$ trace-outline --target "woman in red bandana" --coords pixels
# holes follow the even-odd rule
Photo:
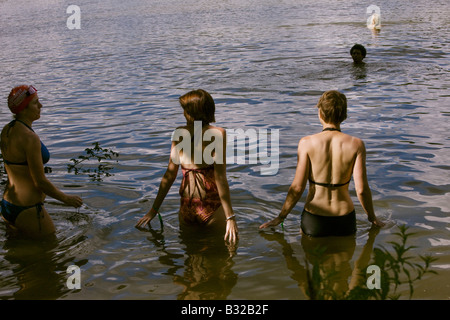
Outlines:
[[[40,237],[54,234],[55,228],[52,220],[43,205],[44,198],[48,195],[73,207],[81,207],[82,199],[77,196],[66,195],[57,188],[45,177],[44,164],[48,162],[50,155],[45,145],[40,141],[39,136],[32,130],[32,123],[39,118],[42,105],[39,100],[36,89],[32,86],[22,85],[12,89],[8,98],[8,106],[14,115],[14,119],[4,127],[1,133],[1,151],[8,178],[8,182],[1,203],[1,214],[5,221],[12,227],[32,237]]]

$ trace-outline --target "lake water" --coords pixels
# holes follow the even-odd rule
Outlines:
[[[41,118],[33,126],[51,152],[49,180],[66,192],[81,195],[86,205],[77,211],[47,197],[46,205],[57,227],[57,241],[40,243],[9,235],[4,224],[0,224],[0,298],[5,299],[251,299],[306,300],[303,271],[309,252],[299,233],[300,216],[306,193],[282,227],[260,233],[258,225],[278,215],[295,172],[297,143],[300,138],[321,130],[315,106],[322,91],[336,89],[346,94],[349,102],[348,118],[341,127],[344,132],[362,138],[366,143],[368,175],[376,211],[388,224],[372,239],[369,232],[370,226],[355,195],[353,181],[350,186],[357,211],[358,230],[355,243],[337,242],[334,264],[346,283],[366,243],[374,247],[389,246],[399,225],[406,225],[411,232],[412,256],[431,255],[439,259],[431,267],[438,275],[429,274],[415,283],[414,299],[450,299],[450,241],[449,90],[449,55],[450,23],[448,2],[443,0],[377,1],[382,19],[381,32],[373,32],[366,27],[366,5],[360,1],[284,0],[184,0],[85,1],[1,0],[0,5],[0,65],[1,127],[12,119],[5,102],[11,88],[20,83],[34,84],[44,105]],[[177,98],[196,87],[210,92],[215,100],[217,125],[230,129],[279,131],[279,169],[275,175],[262,175],[264,164],[230,162],[227,167],[233,207],[237,216],[240,240],[232,256],[221,241],[206,235],[198,237],[181,233],[178,226],[179,176],[161,208],[164,224],[163,233],[156,218],[150,231],[139,231],[133,226],[152,204],[167,163],[172,130],[185,122]],[[120,154],[110,176],[94,182],[85,174],[68,173],[67,166],[95,142]],[[354,67],[349,52],[354,43],[362,43],[368,51],[365,67]],[[81,289],[68,289],[66,269],[73,264],[81,268]],[[66,8],[73,3],[80,8],[80,29],[68,29]],[[406,298],[408,290],[404,288],[399,292]]]

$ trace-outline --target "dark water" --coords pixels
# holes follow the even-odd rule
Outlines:
[[[377,214],[389,223],[372,239],[367,221],[351,187],[358,213],[358,232],[355,242],[338,241],[331,257],[336,270],[343,270],[342,286],[351,279],[351,272],[369,238],[375,248],[395,239],[396,225],[406,225],[415,233],[410,239],[416,247],[413,256],[429,254],[440,259],[432,265],[439,275],[428,275],[416,283],[414,299],[449,299],[450,242],[449,131],[449,30],[448,3],[444,1],[379,1],[383,26],[379,34],[366,28],[366,5],[358,1],[164,1],[111,1],[101,2],[76,1],[81,10],[81,29],[69,30],[66,24],[68,1],[0,1],[0,82],[2,106],[0,120],[2,127],[11,117],[5,101],[10,89],[18,83],[33,83],[38,89],[43,108],[41,119],[33,126],[52,152],[50,180],[66,192],[82,195],[85,205],[79,212],[48,198],[45,203],[58,228],[56,240],[40,244],[8,235],[5,225],[0,225],[0,235],[3,245],[0,250],[0,296],[4,299],[307,299],[304,289],[305,258],[311,254],[298,232],[303,198],[285,222],[285,229],[260,233],[257,226],[278,214],[295,171],[298,139],[321,129],[314,106],[323,90],[337,89],[346,94],[349,101],[349,116],[342,127],[345,132],[362,138],[366,142],[368,174]],[[148,210],[166,166],[172,130],[185,121],[176,98],[194,88],[203,88],[213,95],[217,106],[216,123],[228,129],[279,130],[279,170],[274,176],[261,175],[262,164],[228,162],[228,173],[232,199],[240,231],[240,242],[233,257],[220,239],[208,236],[197,237],[180,232],[177,218],[179,178],[172,188],[161,209],[165,228],[161,234],[158,221],[152,222],[152,231],[137,231],[133,225]],[[110,177],[94,183],[88,176],[68,173],[66,164],[96,142],[121,154]],[[368,51],[365,67],[354,67],[348,51],[354,43],[363,43]],[[81,290],[67,289],[67,267],[76,264],[81,268]]]

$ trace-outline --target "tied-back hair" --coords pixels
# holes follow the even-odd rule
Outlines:
[[[345,95],[338,91],[334,90],[330,90],[323,93],[318,102],[317,107],[319,108],[322,119],[327,123],[339,124],[344,121],[347,117],[347,100]]]
[[[184,110],[188,123],[192,123],[195,121],[202,121],[203,126],[207,125],[212,122],[215,122],[215,103],[213,99],[209,93],[202,89],[198,89],[189,92],[181,96],[179,99],[180,104]]]

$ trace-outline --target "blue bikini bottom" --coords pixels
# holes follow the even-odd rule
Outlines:
[[[42,202],[29,206],[21,206],[15,205],[3,199],[2,198],[1,205],[1,213],[4,218],[13,225],[14,225],[17,218],[22,211],[35,207],[37,210],[37,214],[39,218],[42,210],[43,204]]]

